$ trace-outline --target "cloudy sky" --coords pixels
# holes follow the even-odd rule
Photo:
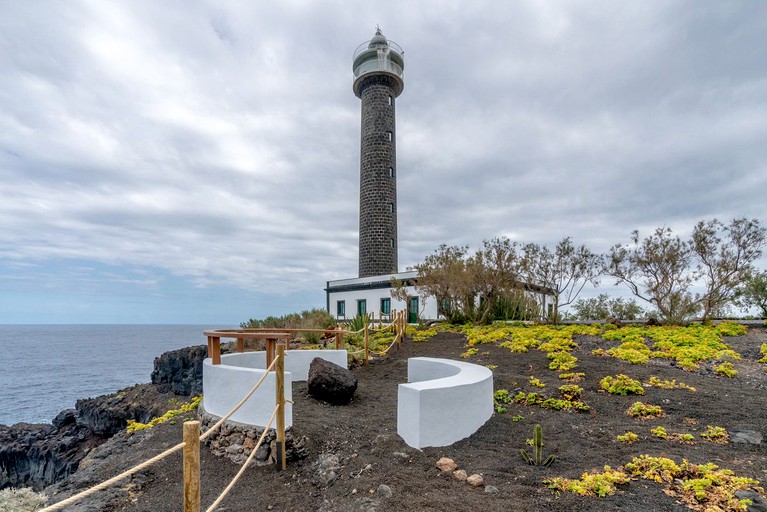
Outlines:
[[[310,2],[301,0],[222,2],[121,1],[3,2],[0,24],[0,323],[191,323],[236,324],[243,320],[324,305],[324,281],[357,275],[360,104],[352,92],[351,54],[377,27],[406,50],[405,89],[397,104],[398,190],[400,269],[416,263],[441,243],[479,245],[484,238],[504,235],[518,241],[552,244],[567,235],[599,252],[627,239],[634,228],[646,233],[663,224],[684,235],[698,219],[749,216],[767,222],[767,98],[767,2],[671,1],[655,2],[577,1]]]

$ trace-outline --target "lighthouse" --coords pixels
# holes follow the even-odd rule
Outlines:
[[[361,101],[360,189],[359,232],[359,278],[397,273],[398,268],[396,132],[395,115],[396,99],[403,91],[404,52],[400,46],[386,38],[378,28],[371,40],[361,44],[353,53],[353,91]]]
[[[407,311],[409,322],[416,322],[420,318],[438,318],[436,302],[433,298],[419,296],[415,287],[418,276],[415,270],[398,271],[397,178],[395,106],[397,99],[403,90],[404,52],[398,44],[390,40],[377,28],[373,37],[357,47],[353,54],[353,92],[361,100],[359,245],[358,277],[326,281],[326,309],[340,322],[362,315],[371,315],[379,320],[390,322],[392,310]],[[406,285],[407,298],[395,297],[392,293],[395,282]]]

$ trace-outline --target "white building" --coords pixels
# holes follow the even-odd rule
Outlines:
[[[392,310],[400,311],[408,310],[408,323],[414,323],[420,320],[431,320],[440,318],[437,312],[437,304],[435,298],[430,296],[419,296],[415,286],[418,276],[417,272],[411,271],[392,274],[327,281],[326,292],[326,310],[340,321],[348,320],[365,313],[372,314],[375,319],[382,318],[386,319]],[[408,298],[407,302],[392,297],[392,280],[403,281],[406,285]]]

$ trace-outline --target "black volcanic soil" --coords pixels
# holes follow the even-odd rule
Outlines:
[[[767,483],[767,440],[758,446],[745,444],[716,445],[698,438],[707,425],[759,431],[767,438],[767,371],[757,362],[759,346],[767,341],[767,330],[755,327],[744,336],[726,339],[745,358],[734,365],[741,372],[734,380],[717,376],[705,365],[699,373],[686,372],[664,361],[637,366],[608,357],[592,356],[591,349],[613,345],[598,337],[576,336],[579,371],[586,373],[584,401],[591,406],[591,413],[569,413],[511,404],[506,414],[496,414],[474,435],[449,447],[418,450],[408,447],[396,434],[397,384],[405,382],[407,357],[426,356],[457,358],[466,349],[463,335],[444,332],[424,343],[407,342],[373,365],[354,369],[360,384],[352,404],[340,407],[328,406],[307,396],[305,383],[294,383],[294,432],[308,437],[309,457],[280,473],[272,466],[249,468],[217,511],[351,511],[355,510],[484,511],[678,511],[689,510],[672,496],[666,495],[660,485],[644,480],[621,486],[618,495],[602,498],[581,497],[545,488],[541,480],[557,476],[576,478],[587,470],[620,466],[642,453],[698,463],[711,462]],[[100,498],[67,510],[168,511],[181,509],[181,456],[175,455],[119,485]],[[128,438],[123,433],[108,442],[112,455],[79,472],[59,486],[63,489],[83,488],[104,479],[181,441],[181,420],[175,425],[166,424]],[[549,368],[545,353],[535,350],[520,355],[494,345],[479,345],[480,353],[470,359],[474,363],[495,365],[495,389],[534,391],[527,383],[532,374],[548,385],[542,392],[552,395],[561,382]],[[696,392],[645,387],[646,395],[641,400],[664,407],[666,418],[644,422],[627,417],[624,412],[638,397],[619,397],[598,392],[600,378],[620,372],[643,381],[651,376],[682,381],[697,388]],[[232,462],[212,456],[207,448],[202,450],[202,506],[205,511],[238,470]],[[536,422],[543,426],[544,452],[558,456],[550,469],[526,465],[518,455]],[[469,474],[478,473],[499,492],[490,493],[440,473],[434,464],[442,455],[453,459]],[[313,484],[314,463],[322,452],[335,453],[341,460],[340,477],[326,487]],[[670,431],[696,434],[696,446],[653,438],[648,431],[659,424]],[[641,441],[630,445],[616,442],[614,437],[629,430],[639,433]],[[375,491],[381,483],[391,487],[392,497],[380,497]],[[523,415],[522,421],[512,421],[514,415]]]

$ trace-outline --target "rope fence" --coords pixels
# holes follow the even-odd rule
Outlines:
[[[274,420],[280,406],[276,405],[267,425],[265,426],[264,431],[260,437],[256,445],[252,450],[249,456],[240,469],[220,495],[206,511],[207,512],[212,512],[221,502],[231,490],[247,468],[254,457],[258,449],[262,444],[269,429]]]
[[[54,512],[83,499],[116,483],[162,460],[185,447],[188,442],[182,442],[159,454],[105,481],[70,497],[40,510],[39,512]],[[241,408],[244,404],[255,392],[260,386],[265,379],[269,372],[273,370],[279,359],[284,356],[284,354],[275,358],[275,359],[265,372],[249,392],[223,417],[203,434],[199,436],[199,441],[203,441],[212,434],[230,417]],[[262,440],[270,427],[281,404],[277,404],[270,420],[261,437]],[[250,461],[252,457],[247,460]]]
[[[277,346],[277,353],[257,382],[232,409],[204,433],[199,436],[199,421],[189,421],[184,423],[184,441],[109,479],[61,501],[41,509],[39,512],[54,512],[83,499],[112,485],[158,462],[183,449],[184,453],[183,469],[184,475],[184,512],[200,512],[199,477],[199,444],[211,435],[247,402],[262,384],[271,371],[275,371],[277,382],[276,404],[268,423],[254,448],[238,472],[206,512],[212,512],[228,494],[247,468],[264,440],[273,422],[277,419],[277,457],[283,471],[285,467],[285,421],[284,414],[286,401],[284,397],[284,365],[286,344]],[[376,332],[392,328],[395,334],[394,341],[380,354],[385,355],[396,343],[398,347],[406,332],[405,311],[392,312],[393,320],[388,324],[380,325]],[[337,336],[336,345],[341,334],[364,334],[364,348],[349,354],[365,353],[365,365],[369,362],[369,322],[359,331],[329,330]],[[207,331],[209,354],[215,362],[214,348],[218,345],[219,337],[227,337],[233,332],[215,331]],[[189,438],[189,432],[195,433]],[[213,338],[217,343],[211,343]],[[284,333],[280,333],[280,339]]]

